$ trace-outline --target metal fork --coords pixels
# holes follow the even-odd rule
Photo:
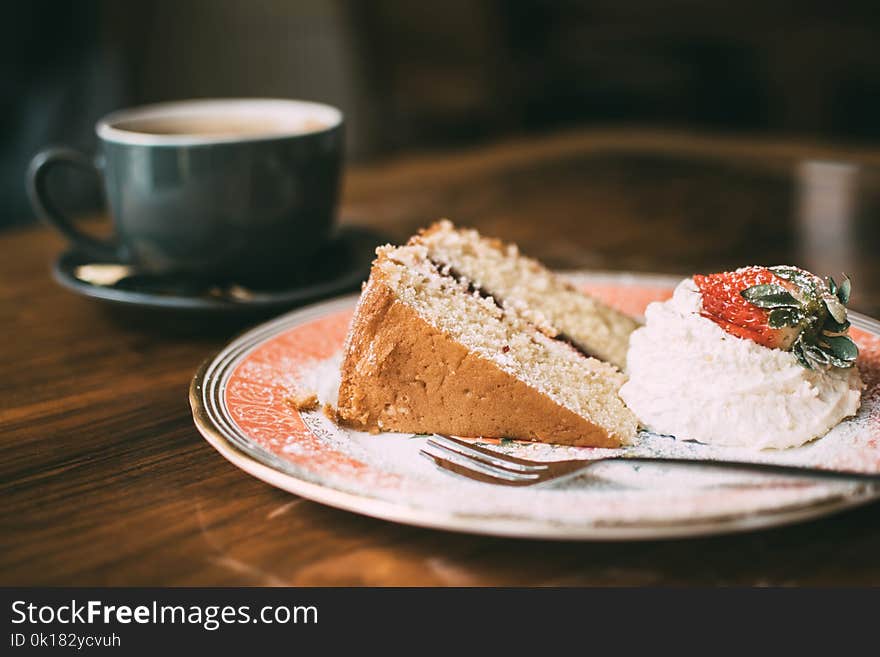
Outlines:
[[[542,462],[525,459],[500,453],[460,439],[433,433],[427,440],[427,448],[420,450],[421,454],[431,460],[441,469],[481,482],[511,486],[532,486],[572,476],[597,463],[612,461],[625,461],[635,463],[651,463],[676,464],[738,470],[799,477],[880,483],[880,473],[871,473],[763,463],[665,457],[653,457],[620,455],[597,458]]]

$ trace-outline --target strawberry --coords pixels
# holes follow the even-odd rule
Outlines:
[[[770,269],[763,267],[747,267],[736,271],[694,276],[694,281],[702,295],[702,315],[712,320],[729,333],[738,337],[751,340],[763,346],[787,350],[791,347],[800,332],[799,327],[791,326],[771,327],[769,319],[770,311],[751,302],[741,294],[745,290],[758,285],[776,285],[791,293],[791,283],[776,276]]]
[[[845,307],[850,295],[850,281],[846,276],[839,288],[832,278],[825,281],[807,271],[788,266],[768,267],[752,266],[729,272],[694,276],[694,281],[702,296],[702,315],[716,323],[726,332],[740,338],[749,339],[762,346],[794,352],[804,367],[849,367],[853,365],[858,353],[857,347],[846,334],[849,325]]]

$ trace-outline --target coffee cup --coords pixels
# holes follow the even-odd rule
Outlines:
[[[299,268],[331,238],[335,223],[341,173],[343,145],[343,114],[335,107],[306,101],[274,99],[213,99],[165,103],[114,112],[98,121],[95,128],[101,152],[93,158],[65,147],[47,148],[32,159],[28,173],[28,190],[34,210],[44,220],[63,233],[78,250],[95,260],[124,262],[148,273],[177,273],[228,281],[267,281]],[[95,172],[101,181],[114,229],[111,239],[100,239],[82,232],[49,194],[47,182],[51,170],[64,165]]]

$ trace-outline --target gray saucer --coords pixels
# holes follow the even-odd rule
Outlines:
[[[270,289],[262,287],[244,287],[231,282],[221,285],[179,276],[133,274],[111,285],[102,285],[84,280],[75,274],[82,265],[99,263],[75,250],[66,251],[54,262],[52,272],[54,279],[63,286],[79,294],[115,305],[156,309],[205,312],[238,313],[280,310],[358,289],[359,285],[368,277],[376,246],[386,242],[381,235],[369,229],[349,226],[340,228],[336,237],[312,259],[312,264],[307,270],[286,278],[287,284]]]

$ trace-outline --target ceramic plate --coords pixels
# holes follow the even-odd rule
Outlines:
[[[286,400],[301,390],[316,390],[327,399],[338,376],[338,360],[357,297],[353,295],[298,310],[258,327],[236,339],[200,369],[189,390],[196,424],[202,434],[222,455],[244,471],[282,489],[325,504],[379,518],[421,526],[492,535],[556,539],[629,540],[705,535],[770,527],[822,516],[880,498],[880,485],[844,483],[758,475],[691,466],[603,463],[557,487],[513,488],[473,482],[439,470],[419,453],[425,437],[396,434],[371,435],[340,428],[320,411],[296,412]],[[859,366],[867,386],[859,414],[807,446],[791,450],[760,452],[710,447],[643,432],[632,451],[662,455],[680,455],[847,467],[880,472],[880,323],[851,312],[852,333],[861,350]],[[669,298],[677,280],[659,276],[581,273],[568,275],[584,290],[633,315],[641,315],[649,302]],[[484,440],[485,444],[505,452],[533,459],[561,459],[614,453],[606,450]]]

